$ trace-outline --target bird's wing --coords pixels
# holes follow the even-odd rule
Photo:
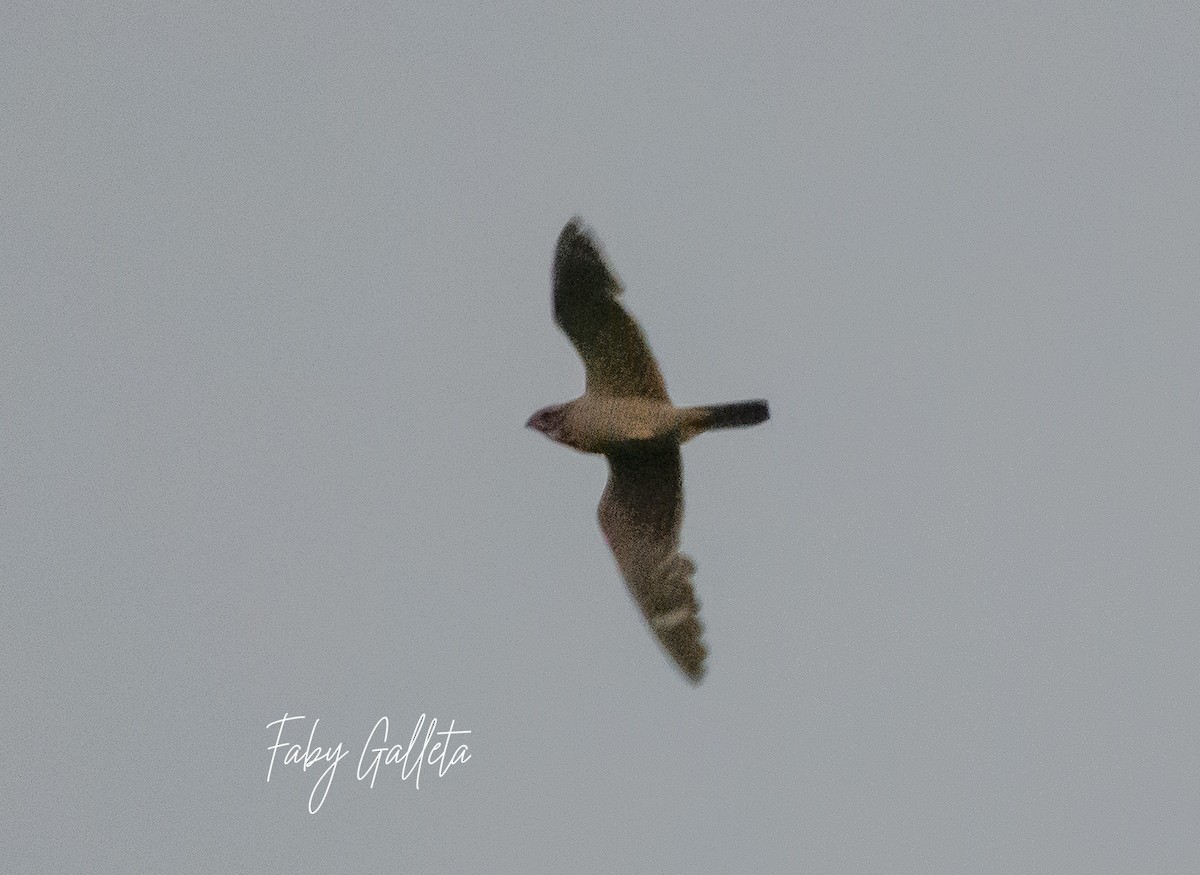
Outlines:
[[[577,219],[572,219],[561,232],[557,245],[553,276],[553,305],[555,320],[567,335],[583,360],[586,371],[586,392],[669,401],[664,381],[644,336],[637,323],[622,307],[617,299],[623,288],[605,263],[602,249]]]
[[[706,649],[702,641],[703,628],[698,618],[699,605],[691,581],[695,568],[690,558],[678,552],[678,538],[683,514],[681,457],[677,444],[608,455],[610,475],[599,506],[599,524],[629,589],[663,647],[693,683],[699,682],[705,671]]]

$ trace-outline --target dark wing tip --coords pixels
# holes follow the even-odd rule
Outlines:
[[[592,248],[596,248],[595,242],[591,239],[591,235],[580,217],[575,216],[568,221],[560,233],[556,246],[556,263],[569,256],[582,247],[590,243]]]
[[[613,295],[620,294],[622,290],[619,282],[606,263],[603,248],[578,216],[572,218],[563,228],[557,241],[554,267],[554,281],[556,293],[556,304],[560,292],[577,294],[586,290]]]
[[[698,685],[705,676],[707,651],[702,642],[703,626],[695,620],[674,633],[660,634],[660,641],[680,670],[691,684]]]

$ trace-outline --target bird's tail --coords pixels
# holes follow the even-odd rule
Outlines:
[[[769,419],[769,409],[768,402],[764,400],[751,400],[732,403],[684,408],[681,429],[681,442],[689,439],[708,430],[741,427],[756,425]]]

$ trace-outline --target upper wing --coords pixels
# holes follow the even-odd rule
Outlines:
[[[619,304],[617,297],[623,291],[619,282],[606,266],[601,248],[576,218],[564,227],[557,244],[553,280],[553,304],[555,320],[571,340],[586,365],[586,392],[669,400],[665,384],[644,336],[636,322]]]
[[[704,662],[707,652],[702,640],[703,627],[698,619],[699,606],[691,581],[695,566],[689,558],[678,552],[678,539],[683,513],[681,456],[677,445],[609,454],[610,475],[599,508],[599,523],[630,591],[664,648],[693,683],[699,682],[705,673]]]

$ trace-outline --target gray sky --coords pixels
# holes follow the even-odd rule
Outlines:
[[[2,657],[6,758],[5,857],[26,871],[417,870],[461,871],[1184,872],[1200,857],[1198,400],[1200,313],[1200,12],[1182,2],[1118,14],[1099,4],[816,4],[767,7],[509,4],[460,13],[441,3],[337,5],[17,4],[0,36],[0,292],[3,296]],[[579,393],[583,368],[549,317],[549,268],[556,233],[578,212],[603,241],[679,403],[769,398],[770,424],[689,444],[684,549],[694,557],[711,655],[707,680],[693,690],[666,661],[630,601],[594,522],[605,467],[520,427],[534,409]],[[358,756],[381,715],[403,745],[421,714],[469,731],[470,761],[415,779],[383,766],[372,789],[355,778]],[[319,770],[270,764],[271,720],[308,717],[288,738],[347,748],[318,814],[306,810]]]

